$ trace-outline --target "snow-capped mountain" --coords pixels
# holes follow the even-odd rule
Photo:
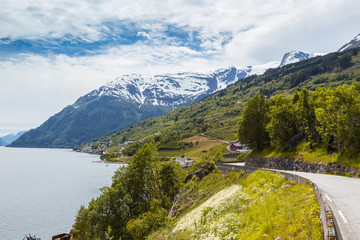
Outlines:
[[[175,108],[195,102],[213,93],[223,89],[247,76],[255,74],[261,74],[270,68],[275,68],[279,66],[280,62],[276,61],[262,65],[239,68],[231,67],[224,69],[220,69],[214,72],[208,73],[194,73],[190,72],[180,73],[149,75],[133,74],[120,76],[113,81],[81,97],[73,104],[68,106],[58,113],[51,117],[40,126],[27,132],[17,140],[10,145],[14,147],[73,147],[87,142],[93,139],[125,128],[137,122],[150,118],[159,116],[165,114]],[[305,59],[304,57],[297,60],[297,61]]]
[[[92,101],[105,96],[121,101],[136,103],[140,106],[144,105],[167,106],[174,108],[191,103],[213,93],[223,89],[241,79],[247,76],[264,73],[267,69],[302,61],[322,54],[299,51],[293,51],[285,54],[281,62],[275,61],[263,65],[242,67],[242,68],[231,67],[224,69],[220,69],[208,74],[190,72],[166,74],[152,75],[147,74],[145,75],[137,74],[123,75],[117,78],[113,81],[91,92],[80,98],[74,105],[75,108],[87,102]]]
[[[354,48],[360,47],[360,34],[358,35],[348,43],[341,47],[338,51],[339,52],[341,52],[349,49]]]
[[[324,55],[323,53],[317,53],[301,51],[291,51],[286,53],[285,53],[280,64],[280,67],[286,65],[293,63],[294,63],[308,59],[314,57]]]
[[[97,89],[82,97],[75,103],[75,107],[85,102],[92,101],[98,98],[106,96],[120,101],[124,101],[145,105],[166,106],[177,107],[188,104],[210,94],[225,88],[229,85],[249,75],[260,72],[261,70],[254,71],[251,66],[239,69],[234,67],[230,67],[226,69],[220,69],[212,73],[207,74],[190,72],[169,74],[155,75],[144,75],[138,74],[124,75],[117,78],[113,81]]]

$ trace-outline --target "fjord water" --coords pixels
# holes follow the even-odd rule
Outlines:
[[[35,235],[43,240],[50,239],[52,235],[69,232],[73,223],[78,210],[82,204],[87,205],[92,198],[99,196],[101,187],[110,185],[112,175],[119,166],[118,164],[106,164],[93,162],[99,160],[99,156],[73,152],[72,150],[58,149],[38,149],[10,148],[0,147],[0,239],[9,240],[16,240],[23,239],[26,234]]]

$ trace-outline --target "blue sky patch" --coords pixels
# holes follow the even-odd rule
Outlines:
[[[153,30],[149,28],[140,27],[140,24],[128,21],[109,22],[103,23],[97,27],[99,34],[98,40],[87,39],[86,36],[75,36],[68,34],[60,38],[17,39],[5,38],[0,39],[0,54],[2,59],[24,53],[27,54],[36,54],[44,56],[56,55],[63,54],[72,57],[92,55],[102,54],[107,49],[114,47],[125,45],[129,45],[141,42],[149,45],[157,43],[163,43],[169,45],[184,46],[196,51],[202,51],[201,43],[203,42],[199,31],[189,30],[189,27],[178,27],[174,25],[167,25],[161,30]],[[230,38],[226,38],[226,42],[230,41]]]

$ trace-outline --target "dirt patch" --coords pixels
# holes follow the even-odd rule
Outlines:
[[[187,142],[191,142],[195,143],[196,142],[203,143],[208,142],[219,143],[223,143],[226,141],[219,139],[203,135],[197,135],[183,140],[181,141]]]

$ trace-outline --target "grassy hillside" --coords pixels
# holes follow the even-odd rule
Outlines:
[[[127,129],[102,139],[93,140],[98,141],[112,143],[108,145],[115,145],[128,140],[140,140],[153,139],[161,145],[170,140],[176,145],[176,141],[191,137],[201,133],[224,140],[235,140],[238,126],[238,122],[248,100],[253,96],[261,93],[267,96],[272,96],[278,94],[292,94],[295,90],[299,91],[304,88],[312,91],[319,87],[333,87],[345,84],[349,84],[360,81],[360,58],[359,49],[353,49],[340,53],[332,53],[327,55],[314,58],[308,60],[274,69],[269,69],[263,75],[247,77],[230,86],[225,89],[205,98],[201,101],[193,104],[176,109],[163,116],[146,120],[137,124],[131,126]]]
[[[228,174],[214,173],[209,175],[199,182],[192,181],[184,186],[180,191],[181,200],[174,207],[174,216],[167,226],[151,234],[147,239],[187,239],[295,239],[321,239],[321,232],[319,216],[319,208],[315,194],[312,188],[306,184],[294,184],[286,181],[282,175],[259,171],[242,178],[240,173],[232,172]]]

